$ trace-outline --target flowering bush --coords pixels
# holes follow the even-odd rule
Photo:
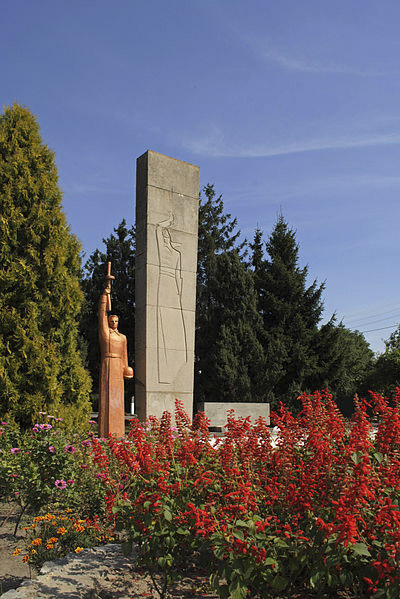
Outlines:
[[[12,496],[37,513],[29,533],[24,559],[39,568],[43,561],[107,541],[113,528],[121,533],[126,554],[137,544],[139,565],[146,566],[163,598],[171,581],[193,563],[207,571],[211,586],[221,598],[266,597],[311,590],[319,597],[329,597],[344,589],[354,597],[397,598],[400,592],[400,390],[392,402],[374,393],[369,402],[357,399],[352,420],[346,423],[328,392],[301,396],[302,410],[296,418],[283,406],[271,418],[278,432],[275,437],[261,418],[254,424],[230,414],[223,439],[211,438],[205,414],[198,414],[192,423],[177,401],[174,427],[167,411],[160,421],[152,417],[145,428],[135,419],[127,439],[69,436],[42,423],[27,435],[4,425],[0,441],[0,478],[3,496]],[[374,432],[367,414],[373,411],[380,424]],[[51,505],[57,510],[40,516],[40,510]]]
[[[71,552],[79,553],[82,549],[110,542],[112,539],[98,518],[90,519],[79,519],[73,516],[69,508],[62,514],[52,514],[48,513],[34,518],[32,525],[23,528],[27,531],[27,537],[23,561],[28,562],[39,571],[44,562],[60,558]],[[17,549],[14,553],[15,556],[21,554],[21,550]]]
[[[41,509],[53,507],[60,509],[68,506],[78,513],[90,517],[104,513],[104,488],[95,476],[91,459],[91,437],[68,433],[62,427],[61,420],[42,414],[48,422],[37,422],[30,431],[22,431],[5,423],[0,428],[0,499],[11,500],[20,506],[20,518],[26,510],[33,514],[39,514]]]
[[[208,572],[212,586],[221,598],[258,597],[311,589],[320,597],[329,596],[343,588],[357,597],[368,596],[393,598],[399,596],[400,514],[398,503],[400,487],[400,391],[392,403],[372,393],[372,404],[380,422],[375,438],[367,416],[368,402],[356,399],[356,409],[351,421],[347,426],[328,391],[301,398],[303,409],[296,418],[283,406],[271,417],[279,432],[275,440],[262,418],[252,426],[249,419],[237,419],[230,414],[224,438],[211,440],[204,414],[197,415],[192,424],[178,401],[175,418],[177,431],[171,431],[171,415],[165,412],[160,422],[151,418],[147,431],[134,419],[128,440],[109,439],[106,444],[94,439],[92,448],[99,478],[105,486],[109,517],[126,536],[123,548],[128,553],[136,542],[139,548],[138,560],[152,572],[162,574],[165,579],[159,594],[165,596],[168,584],[190,562],[201,564]]]

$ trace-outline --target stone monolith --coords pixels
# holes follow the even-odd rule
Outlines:
[[[193,402],[194,345],[197,255],[198,223],[199,167],[149,150],[137,159],[136,212],[136,313],[135,336],[135,399],[136,413],[143,422],[152,414],[159,418],[165,410],[174,411],[175,398],[182,401],[188,415],[192,418]]]

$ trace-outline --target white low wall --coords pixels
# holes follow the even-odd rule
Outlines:
[[[223,428],[227,423],[228,411],[233,409],[236,417],[242,417],[246,418],[250,416],[253,425],[259,416],[264,417],[268,425],[270,424],[270,403],[247,403],[237,402],[233,403],[219,402],[205,402],[198,405],[198,410],[205,413],[205,414],[210,420],[210,427]]]

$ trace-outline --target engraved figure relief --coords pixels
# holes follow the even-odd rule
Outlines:
[[[157,327],[158,379],[160,383],[172,383],[180,369],[188,361],[186,332],[182,308],[182,300],[183,280],[181,266],[181,252],[178,248],[182,245],[172,239],[170,227],[174,222],[174,215],[170,211],[168,218],[158,223],[156,229],[159,263],[159,269],[157,299]]]

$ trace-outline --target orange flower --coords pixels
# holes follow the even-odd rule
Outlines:
[[[41,538],[37,538],[33,540],[32,543],[33,546],[39,546],[43,543],[42,542]]]
[[[66,528],[62,527],[60,527],[57,531],[58,534],[62,535],[67,533],[67,532]]]
[[[82,532],[86,529],[80,524],[75,524],[74,526],[76,531],[78,532]]]
[[[52,537],[47,541],[50,543],[56,543],[58,540],[58,538],[56,537]]]
[[[80,553],[83,549],[82,547],[78,547],[75,549],[75,553]]]
[[[50,543],[47,543],[46,545],[46,549],[52,549],[54,548],[54,544]]]
[[[66,513],[72,513],[72,509],[68,508],[66,508],[65,512],[66,510]]]
[[[29,561],[29,555],[27,554],[23,557],[22,561],[25,563]]]
[[[11,554],[14,556],[16,556],[20,554],[21,550],[22,549],[18,548]]]

